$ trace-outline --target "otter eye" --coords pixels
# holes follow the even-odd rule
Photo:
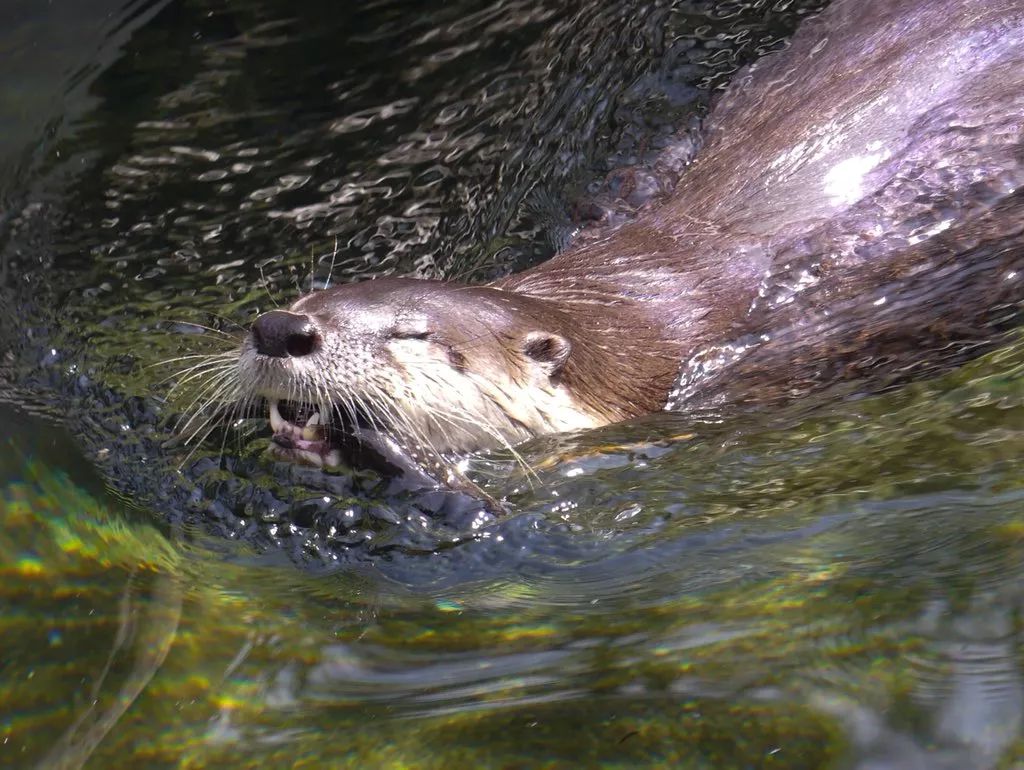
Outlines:
[[[429,338],[430,333],[426,331],[417,331],[393,330],[389,336],[393,339],[410,339],[425,340]]]
[[[425,319],[407,319],[401,321],[393,328],[388,332],[388,337],[392,339],[410,339],[425,340],[430,337],[431,331],[427,325]]]

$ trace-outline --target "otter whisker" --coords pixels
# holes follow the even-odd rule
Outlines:
[[[238,394],[238,383],[233,372],[225,372],[212,378],[202,386],[190,404],[183,409],[182,417],[175,427],[178,432],[185,433],[195,421],[205,417],[208,409],[212,406],[230,402],[226,396],[230,393]],[[185,443],[192,439],[188,438]]]
[[[270,287],[264,272],[263,264],[258,264],[258,268],[262,283],[268,297],[275,307],[281,307],[270,290]]]
[[[505,438],[499,431],[488,426],[483,426],[488,434],[500,444],[503,449],[511,454],[514,460],[524,472],[528,479],[540,481],[534,469],[516,449],[514,445]],[[478,424],[468,414],[450,414],[440,413],[440,415],[450,420],[454,420],[463,425],[474,425]]]
[[[176,393],[193,381],[210,375],[219,373],[237,368],[237,364],[231,360],[224,362],[208,362],[183,369],[161,380],[159,384],[165,383],[173,379],[178,378],[168,391],[169,395]]]
[[[234,351],[217,354],[200,353],[184,355],[162,360],[154,363],[148,364],[143,367],[145,369],[168,366],[168,365],[182,361],[200,359],[205,360],[218,359],[222,358],[225,360],[237,360],[237,355]]]
[[[383,397],[376,400],[378,404],[387,410],[388,415],[400,434],[405,434],[407,441],[411,438],[418,448],[434,459],[435,463],[440,467],[447,467],[449,473],[461,478],[462,474],[448,462],[443,452],[439,451],[430,437],[428,430],[419,428],[411,421],[406,413],[398,409],[391,398]],[[431,419],[438,431],[443,436],[447,433],[439,420]],[[436,416],[431,413],[431,418]]]
[[[228,424],[232,426],[236,426],[236,416],[246,412],[251,397],[247,397],[240,400],[236,399],[227,420]],[[228,433],[225,431],[222,437],[221,443],[218,456],[223,457],[227,439]],[[236,430],[236,446],[241,447],[241,436]]]
[[[188,445],[201,443],[218,425],[218,421],[214,420],[212,414],[196,413],[179,432],[182,445]]]
[[[234,330],[237,330],[237,336],[228,332],[223,332],[231,338],[233,342],[237,344],[242,342],[249,330],[247,326],[240,324],[236,318],[232,318],[207,308],[203,312],[211,317],[222,321]]]
[[[235,335],[218,328],[209,326],[192,321],[181,319],[169,319],[165,318],[160,320],[161,323],[189,326],[204,330],[218,336],[212,336],[211,339],[218,339],[225,338],[234,343],[238,343],[239,337]],[[235,326],[241,329],[237,322],[230,322]]]
[[[188,461],[198,449],[218,426],[217,422],[211,419],[208,419],[196,425],[192,431],[184,435],[182,443],[186,446],[191,446],[190,450],[183,459],[182,464]],[[224,444],[223,439],[221,446],[218,452],[218,456],[223,456]],[[227,433],[225,431],[224,438],[226,440]]]
[[[315,282],[317,261],[314,248],[311,245],[310,250],[310,262],[309,287],[306,293],[312,293],[315,289]]]
[[[334,247],[331,256],[331,261],[328,272],[327,278],[324,285],[324,289],[329,288],[335,266],[335,263],[338,252],[338,239],[335,235],[334,242]]]
[[[198,379],[202,380],[193,392],[193,400],[185,409],[191,409],[203,396],[213,384],[220,382],[233,376],[237,376],[236,367],[228,365],[221,365],[216,367],[206,368],[200,371],[191,373],[169,389],[168,395],[172,397],[179,392],[185,389],[192,382]]]
[[[178,464],[179,471],[184,468],[198,451],[200,447],[207,439],[216,427],[216,425],[210,422],[200,436],[198,431],[190,436],[184,443],[187,446],[192,445],[189,450]],[[222,451],[218,456],[223,457]]]
[[[199,423],[192,431],[184,435],[182,443],[186,446],[191,445],[191,449],[186,454],[179,464],[179,468],[184,467],[198,450],[202,444],[215,429],[217,424],[211,419],[207,419]],[[222,448],[221,455],[224,453]]]
[[[168,392],[172,395],[180,391],[185,390],[189,383],[201,378],[207,378],[195,386],[195,390],[191,391],[193,398],[185,407],[186,411],[194,408],[195,406],[214,385],[238,377],[237,368],[222,363],[214,367],[209,367],[197,372],[193,372],[175,384]]]
[[[167,367],[175,363],[182,363],[186,365],[181,368],[176,369],[169,374],[172,377],[177,374],[183,373],[186,369],[190,371],[194,368],[198,368],[204,365],[212,364],[229,363],[233,361],[237,361],[237,358],[229,353],[216,353],[214,354],[195,354],[187,356],[181,356],[161,361],[148,368],[155,366],[160,366]]]
[[[439,432],[443,432],[442,421],[454,427],[462,427],[481,428],[498,443],[501,447],[509,452],[515,461],[524,471],[528,478],[538,479],[534,470],[501,432],[484,422],[479,421],[478,417],[464,410],[454,411],[449,404],[446,410],[435,403],[428,411],[429,417],[438,428]],[[442,387],[445,383],[438,381],[438,385]],[[434,450],[435,454],[441,458],[441,454]]]

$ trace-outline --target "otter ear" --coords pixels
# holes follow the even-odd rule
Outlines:
[[[563,336],[551,333],[539,331],[531,331],[524,337],[522,347],[523,353],[532,360],[538,363],[546,374],[550,377],[556,377],[562,372],[571,352],[571,343]]]

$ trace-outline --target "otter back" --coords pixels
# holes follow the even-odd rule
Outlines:
[[[689,409],[740,402],[757,404],[794,397],[841,380],[867,378],[861,389],[937,372],[1004,341],[1003,333],[1018,323],[1024,288],[1024,14],[1021,3],[948,0],[937,2],[840,2],[800,31],[788,52],[765,60],[740,79],[721,106],[715,128],[723,145],[711,162],[734,159],[740,143],[760,131],[769,157],[751,177],[754,186],[735,190],[744,207],[741,214],[733,202],[714,201],[715,212],[771,237],[771,269],[760,285],[742,334],[697,352],[685,363],[668,408]]]
[[[1024,209],[1019,191],[1024,181],[1024,4],[1014,0],[839,0],[800,28],[786,51],[765,57],[738,75],[711,113],[706,143],[669,202],[643,212],[635,221],[501,283],[502,287],[579,307],[580,323],[619,353],[616,365],[631,376],[651,374],[660,383],[662,361],[672,353],[685,363],[669,397],[669,409],[687,409],[730,402],[761,403],[796,396],[843,378],[933,371],[982,350],[1015,322],[1022,293]],[[635,411],[658,409],[665,403],[637,402]]]

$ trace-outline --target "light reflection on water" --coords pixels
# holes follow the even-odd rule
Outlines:
[[[25,357],[68,373],[81,400],[62,402],[40,387],[33,405],[70,422],[71,434],[3,407],[6,444],[0,451],[0,765],[15,767],[495,766],[835,767],[966,768],[1021,761],[1020,593],[1024,539],[1020,464],[1023,424],[1020,343],[950,375],[874,399],[801,405],[789,411],[693,425],[665,416],[531,447],[541,484],[492,480],[495,490],[518,483],[515,518],[487,528],[490,536],[431,554],[398,545],[335,572],[297,570],[286,547],[257,551],[242,526],[211,532],[178,512],[177,490],[148,480],[176,477],[150,420],[158,378],[124,356],[142,334],[161,349],[157,323],[197,310],[238,319],[267,300],[253,255],[264,257],[272,292],[287,293],[308,276],[309,256],[343,248],[341,275],[415,266],[424,254],[451,272],[487,270],[538,259],[557,241],[565,198],[609,167],[644,159],[645,141],[689,113],[696,84],[730,70],[736,42],[696,23],[700,8],[676,2],[625,19],[614,5],[467,4],[406,20],[400,5],[377,2],[363,19],[318,10],[318,27],[270,2],[246,4],[247,14],[213,13],[196,1],[143,27],[125,60],[92,87],[100,104],[63,143],[64,158],[94,159],[54,208],[38,210],[53,231],[44,250],[17,223],[5,247],[58,265],[47,277],[68,284],[67,328],[89,342]],[[721,51],[718,68],[680,54],[695,39]],[[67,168],[53,158],[38,171],[40,186],[62,179]],[[333,53],[338,29],[353,29],[353,49]],[[681,35],[673,42],[648,36],[667,23]],[[25,405],[24,392],[0,387],[0,399]],[[266,475],[255,486],[300,482]],[[216,468],[223,498],[232,473]],[[260,499],[249,500],[244,515],[257,519]],[[550,79],[533,77],[551,61]]]

